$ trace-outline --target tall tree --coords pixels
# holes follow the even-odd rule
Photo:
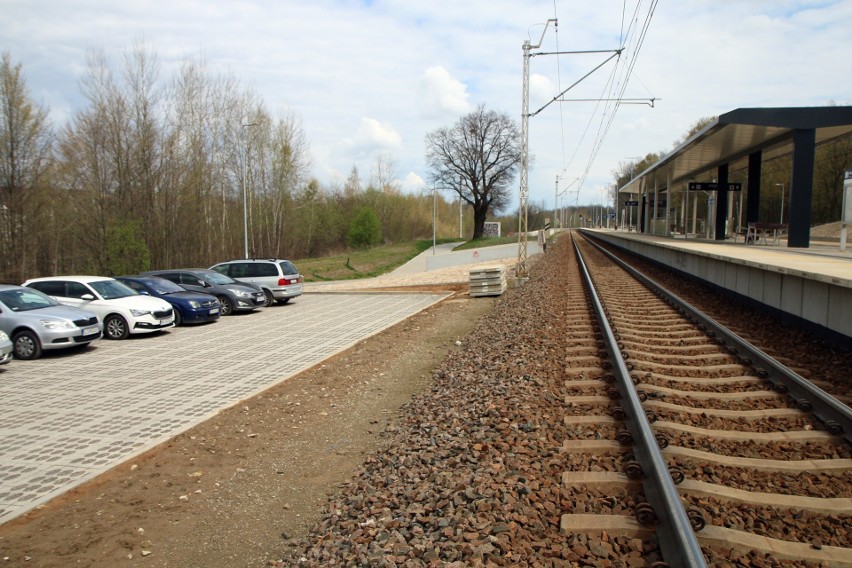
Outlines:
[[[398,164],[396,159],[389,152],[380,152],[375,156],[370,178],[369,185],[375,189],[384,193],[399,193],[400,189],[398,179]]]
[[[41,233],[38,215],[45,212],[39,206],[39,191],[46,189],[48,172],[51,165],[52,136],[47,119],[47,111],[33,102],[30,97],[21,70],[21,65],[12,65],[10,54],[4,53],[0,62],[0,252],[0,278],[18,281],[35,269],[35,243],[31,236]]]
[[[474,211],[474,239],[482,237],[488,212],[497,213],[509,203],[510,195],[509,186],[513,181],[520,162],[520,146],[518,125],[506,114],[487,109],[481,104],[472,112],[462,117],[451,128],[443,127],[426,135],[427,150],[426,155],[431,180],[438,188],[453,189]]]
[[[272,119],[265,116],[257,121],[255,141],[258,159],[253,162],[258,170],[259,183],[252,184],[256,193],[255,206],[258,210],[253,217],[262,232],[258,236],[258,255],[276,257],[284,255],[285,243],[291,238],[294,222],[294,200],[299,190],[307,181],[311,161],[308,142],[299,118],[294,113],[288,113],[273,124]]]

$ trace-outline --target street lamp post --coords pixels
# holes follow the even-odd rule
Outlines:
[[[463,239],[463,221],[462,198],[463,182],[463,178],[461,175],[459,178],[460,187],[459,185],[460,192],[459,190],[459,239]]]
[[[433,257],[436,253],[436,223],[437,201],[437,188],[433,188],[433,217],[432,221],[433,227],[433,245],[432,249],[433,253]]]
[[[248,150],[247,135],[243,140],[243,148],[244,152],[243,157],[242,180],[243,198],[244,244],[244,258],[248,259],[249,257],[248,247],[247,196],[247,168]],[[256,123],[241,124],[241,132],[245,133],[244,128],[252,127],[258,125]]]
[[[784,182],[774,184],[781,187],[781,196],[780,215],[780,219],[779,224],[783,224],[784,201],[785,195],[785,186]]]

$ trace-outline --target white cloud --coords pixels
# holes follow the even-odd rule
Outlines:
[[[392,125],[367,117],[362,117],[361,122],[355,142],[355,146],[374,149],[392,149],[398,147],[401,142],[401,138]]]
[[[466,113],[471,109],[468,100],[469,96],[463,83],[453,78],[447,70],[440,66],[428,68],[421,78],[417,95],[421,117],[427,118],[438,118],[461,115]]]
[[[409,172],[402,181],[401,184],[402,190],[407,193],[415,193],[420,191],[426,187],[426,181],[420,176],[413,172]]]
[[[254,90],[270,109],[287,107],[300,116],[313,155],[314,175],[327,185],[347,176],[353,165],[366,177],[378,152],[391,152],[414,185],[426,173],[424,135],[440,126],[448,126],[479,103],[520,118],[523,40],[542,41],[540,52],[617,49],[626,30],[621,0],[598,0],[592,3],[503,0],[423,1],[405,0],[281,2],[272,0],[143,2],[41,0],[37,2],[4,2],[7,25],[0,27],[0,50],[19,62],[35,99],[48,105],[57,127],[86,104],[78,90],[88,50],[104,48],[118,77],[123,53],[140,37],[160,55],[165,84],[184,57],[201,57],[211,75],[223,74]],[[654,109],[639,105],[622,105],[593,165],[587,164],[602,123],[596,103],[553,103],[530,121],[530,152],[535,158],[529,174],[530,200],[553,202],[554,175],[587,176],[582,189],[595,199],[594,188],[611,182],[611,172],[623,159],[669,148],[698,118],[748,106],[799,106],[852,103],[852,36],[848,32],[852,3],[847,0],[749,0],[744,2],[695,1],[658,3],[625,96],[660,98]],[[530,59],[530,111],[535,111],[598,64],[608,55],[540,55]],[[609,63],[566,94],[567,99],[605,97],[614,62]],[[542,37],[543,22],[557,15],[559,27],[550,26]]]
[[[550,78],[543,75],[530,73],[529,82],[530,111],[533,112],[551,100],[558,94],[557,90]]]

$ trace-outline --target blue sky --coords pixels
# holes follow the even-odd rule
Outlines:
[[[82,103],[77,83],[85,72],[87,52],[103,48],[114,70],[121,69],[123,53],[140,39],[157,52],[164,81],[171,78],[184,60],[203,58],[210,73],[231,73],[245,86],[255,89],[273,113],[294,113],[301,121],[311,148],[314,176],[324,183],[342,183],[354,164],[366,180],[379,152],[395,158],[399,180],[407,190],[416,191],[427,177],[424,139],[427,132],[450,125],[481,102],[520,121],[523,40],[539,41],[546,20],[557,17],[560,26],[546,30],[540,52],[616,49],[633,12],[642,24],[652,4],[649,0],[574,0],[415,0],[233,0],[74,0],[0,0],[5,23],[0,29],[0,49],[22,64],[32,95],[50,109],[53,122],[60,127]],[[852,104],[852,1],[797,2],[782,0],[671,0],[658,3],[640,50],[633,37],[622,57],[622,66],[636,56],[623,96],[658,99],[654,105],[624,105],[602,116],[602,105],[585,102],[555,103],[530,120],[530,151],[534,158],[529,177],[530,199],[552,208],[556,175],[562,176],[561,187],[580,176],[580,203],[599,202],[617,164],[652,151],[668,151],[696,120],[742,107]],[[539,55],[530,61],[530,111],[535,111],[605,58],[600,55]],[[571,98],[597,98],[608,92],[606,82],[616,67],[610,63],[570,92]]]

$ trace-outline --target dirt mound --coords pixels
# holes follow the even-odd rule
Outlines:
[[[830,223],[811,227],[810,233],[810,237],[814,239],[835,240],[840,240],[841,223],[839,222]],[[847,230],[847,242],[852,242],[852,230]]]

